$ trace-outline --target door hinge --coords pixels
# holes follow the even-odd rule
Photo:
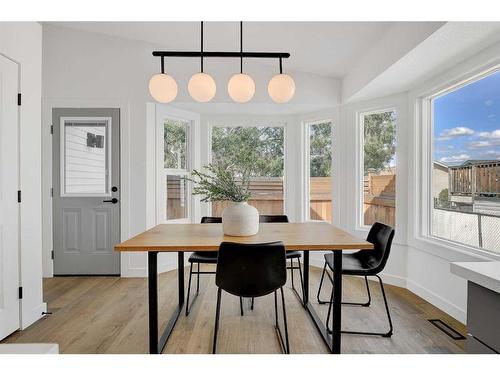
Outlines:
[[[17,195],[17,200],[19,204],[21,201],[21,190],[18,190]]]
[[[21,93],[18,93],[17,96],[17,102],[18,106],[21,106],[21,95],[22,97]]]
[[[18,292],[18,297],[19,299],[23,299],[23,287],[19,287]]]
[[[55,256],[54,250],[52,250],[51,253],[51,259],[54,260],[54,256]]]
[[[51,188],[50,191],[50,196],[53,197],[53,188]]]
[[[52,124],[50,127],[50,134],[53,134],[54,130],[54,126]]]

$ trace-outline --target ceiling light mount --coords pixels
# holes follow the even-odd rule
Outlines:
[[[288,75],[282,73],[282,59],[286,59],[290,57],[290,53],[286,52],[247,52],[243,51],[243,23],[240,21],[240,49],[238,52],[228,51],[204,51],[204,33],[203,22],[201,22],[200,33],[200,51],[153,51],[152,56],[161,58],[161,73],[153,76],[150,81],[150,93],[156,100],[164,103],[174,100],[177,94],[177,85],[174,79],[164,73],[164,59],[167,57],[177,57],[200,58],[200,72],[193,75],[189,81],[188,90],[192,98],[199,102],[207,102],[213,99],[216,93],[216,85],[214,79],[208,74],[204,72],[204,58],[240,58],[240,73],[233,75],[228,83],[228,93],[233,100],[240,103],[245,103],[252,99],[255,92],[255,84],[252,78],[248,75],[243,73],[243,58],[272,59],[279,59],[279,66],[280,74],[273,77],[269,83],[268,88],[269,94],[274,101],[278,103],[283,103],[288,101],[293,97],[295,90],[295,85],[292,78]],[[161,78],[165,81],[165,76],[170,78],[169,83],[161,85],[152,85],[153,80],[155,82]],[[169,95],[163,95],[162,89],[169,89]],[[175,95],[173,95],[173,85],[171,81],[175,84]],[[160,76],[160,78],[154,78]]]

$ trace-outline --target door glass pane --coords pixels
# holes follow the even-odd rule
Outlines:
[[[184,219],[188,217],[188,200],[187,183],[181,176],[177,175],[166,175],[167,195],[167,206],[166,210],[167,214],[167,220]]]
[[[187,164],[186,158],[187,152],[187,138],[188,122],[169,119],[164,121],[164,168],[169,169],[187,169]]]
[[[309,172],[310,176],[309,183],[309,220],[317,220],[332,221],[332,189],[331,172],[332,154],[331,150],[332,138],[332,133],[331,122],[327,121],[309,125]]]
[[[363,214],[362,219],[364,225],[371,225],[376,222],[381,222],[393,226],[395,225],[395,203],[396,171],[396,111],[387,111],[385,112],[371,113],[362,115],[364,156],[363,191]]]
[[[284,127],[258,126],[248,127],[214,127],[212,131],[212,163],[217,164],[230,165],[238,171],[250,170],[251,175],[250,188],[252,195],[249,203],[257,208],[260,214],[284,214],[284,185],[283,181],[284,171]],[[231,202],[212,202],[212,216],[221,216],[223,209],[228,206]]]
[[[102,194],[105,195],[109,192],[108,150],[109,124],[107,120],[97,121],[65,120],[63,128],[63,146],[61,163],[62,193],[70,195]]]

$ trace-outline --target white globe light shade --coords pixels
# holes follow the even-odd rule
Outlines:
[[[209,74],[203,73],[195,73],[190,79],[188,85],[188,90],[190,94],[193,99],[199,102],[207,102],[213,99],[216,93],[216,84],[213,78]]]
[[[273,77],[270,81],[268,85],[268,91],[269,95],[274,102],[279,103],[285,103],[289,101],[294,96],[295,90],[295,85],[294,81],[290,75],[284,74],[278,74]]]
[[[228,93],[231,98],[236,102],[241,103],[245,103],[252,99],[255,93],[255,84],[253,80],[249,75],[245,74],[236,74],[231,77],[228,83]]]
[[[149,90],[152,97],[157,101],[161,103],[168,103],[172,101],[176,98],[178,91],[178,87],[176,81],[169,75],[160,73],[152,76],[149,82]]]

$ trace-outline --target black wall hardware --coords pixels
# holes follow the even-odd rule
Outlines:
[[[19,287],[18,292],[18,299],[23,299],[23,288],[21,287]]]
[[[22,97],[21,93],[18,93],[17,98],[17,102],[18,106],[21,106],[21,101]]]
[[[17,200],[19,204],[21,201],[21,192],[22,191],[18,190],[17,195]]]
[[[446,334],[454,340],[464,340],[467,338],[440,319],[429,319],[428,321],[440,330]]]

